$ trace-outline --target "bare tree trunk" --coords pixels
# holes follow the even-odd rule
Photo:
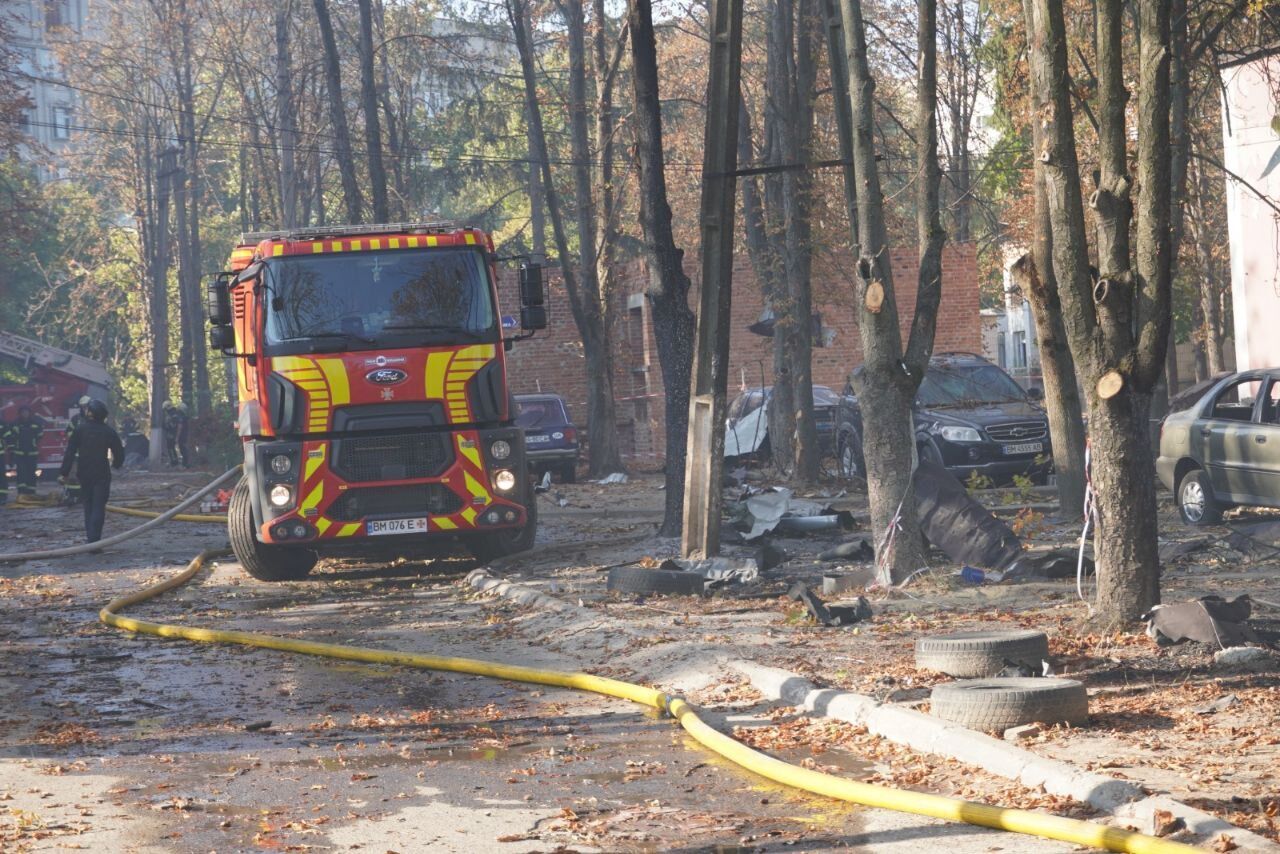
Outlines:
[[[1022,292],[1030,302],[1037,333],[1060,507],[1064,517],[1083,509],[1085,492],[1085,429],[1074,360],[1069,346],[1053,264],[1053,238],[1044,162],[1036,158],[1034,178],[1034,232],[1031,256],[1013,267],[1020,281]],[[1041,123],[1032,121],[1033,151],[1044,151],[1047,142]],[[1033,86],[1030,92],[1032,115],[1042,116],[1046,109],[1042,92]],[[1027,21],[1032,19],[1031,0],[1024,0],[1024,11]]]
[[[675,243],[671,225],[672,214],[667,200],[656,46],[650,0],[633,0],[628,11],[632,47],[640,216],[649,280],[648,297],[653,311],[654,329],[665,392],[665,427],[666,451],[664,517],[659,536],[679,536],[682,528],[690,388],[696,320],[688,305],[690,282],[683,268],[683,252]]]
[[[1100,0],[1098,7],[1099,148],[1100,180],[1090,202],[1097,216],[1100,278],[1096,284],[1090,280],[1078,167],[1067,78],[1067,46],[1062,0],[1031,0],[1032,19],[1027,22],[1032,85],[1045,106],[1038,118],[1045,132],[1042,150],[1053,230],[1054,267],[1071,347],[1090,397],[1090,438],[1098,523],[1094,541],[1098,584],[1096,615],[1105,626],[1130,622],[1159,600],[1154,483],[1148,425],[1151,394],[1162,372],[1168,335],[1170,283],[1169,12],[1165,0],[1138,0],[1138,17],[1141,46],[1138,139],[1138,185],[1142,187],[1136,232],[1137,277],[1131,271],[1129,247],[1130,189],[1133,183],[1126,170],[1125,94],[1122,73],[1122,0]]]
[[[356,172],[342,90],[340,61],[333,28],[326,0],[313,0],[320,31],[324,57],[324,69],[329,102],[330,121],[333,127],[335,154],[341,177],[345,205],[350,224],[357,224],[363,221],[363,204]]]
[[[1201,331],[1202,335],[1206,375],[1212,377],[1225,371],[1222,340],[1221,299],[1222,288],[1219,264],[1214,255],[1209,226],[1212,215],[1208,208],[1208,201],[1212,196],[1203,164],[1197,162],[1194,167],[1196,176],[1195,191],[1192,195],[1195,213],[1190,222],[1199,268],[1198,285],[1198,300],[1202,321]]]
[[[581,295],[571,303],[583,341],[587,372],[589,464],[590,475],[597,477],[624,470],[617,438],[613,367],[611,307],[597,274],[596,216],[591,183],[591,155],[587,116],[585,25],[582,0],[567,0],[562,4],[568,33],[570,135],[575,193],[578,245],[578,272],[581,283]]]
[[[374,68],[372,0],[357,0],[359,12],[359,53],[361,77],[361,98],[365,124],[366,144],[374,222],[385,223],[390,220],[387,190],[387,180],[383,157],[377,88]]]
[[[546,247],[545,203],[542,180],[541,161],[536,153],[539,148],[534,139],[534,126],[533,119],[526,105],[525,114],[528,141],[529,163],[529,185],[531,240],[531,250],[535,255],[546,256]],[[533,36],[529,19],[522,18],[524,29],[524,39],[529,44],[533,44]]]
[[[280,147],[280,173],[281,227],[291,229],[297,226],[297,216],[299,193],[295,154],[298,143],[297,121],[292,78],[292,61],[290,49],[290,3],[286,2],[278,7],[275,16],[276,60],[276,101],[278,112]]]
[[[931,354],[941,282],[920,280],[912,332],[904,353],[899,326],[874,140],[875,83],[869,68],[861,0],[841,0],[853,121],[853,155],[858,207],[856,236],[858,296],[857,316],[864,355],[864,370],[857,383],[861,410],[876,416],[864,418],[863,446],[867,470],[872,532],[875,538],[880,577],[885,583],[897,583],[927,564],[916,514],[912,477],[915,453],[911,404]],[[934,121],[924,115],[936,106],[936,78],[929,79],[936,59],[935,32],[926,23],[935,19],[935,0],[919,0],[920,37],[920,122]],[[928,151],[928,138],[916,140],[924,148],[919,157],[936,159],[936,136],[933,151]]]
[[[811,221],[812,178],[808,170],[791,170],[784,174],[785,266],[791,318],[785,329],[788,339],[785,347],[791,368],[795,428],[791,466],[800,483],[809,484],[818,480],[821,457],[815,422],[812,390],[811,273],[812,266]],[[784,159],[795,164],[811,160],[818,37],[815,0],[798,0],[793,24],[795,48],[794,72],[791,78],[790,100],[794,110],[791,121],[785,128]]]
[[[202,257],[200,231],[200,147],[196,123],[197,109],[193,76],[193,50],[192,15],[187,0],[177,0],[176,9],[180,52],[175,65],[180,112],[178,122],[181,140],[181,166],[174,176],[175,204],[177,209],[180,269],[179,281],[182,330],[184,398],[192,404],[196,416],[211,411],[212,400],[200,283]]]
[[[149,180],[145,194],[154,200],[149,206],[147,227],[139,231],[148,242],[148,271],[150,280],[149,309],[151,344],[149,374],[150,428],[149,465],[152,470],[158,470],[164,461],[163,406],[168,399],[167,365],[169,361],[169,319],[168,276],[170,256],[169,213],[171,180],[176,169],[176,150],[171,148],[161,152],[155,174],[154,197]]]
[[[592,473],[597,475],[622,470],[613,414],[611,355],[608,350],[609,342],[597,302],[595,314],[589,319],[590,304],[599,299],[599,292],[583,292],[573,266],[558,193],[553,180],[546,151],[546,139],[537,94],[533,50],[529,39],[524,0],[507,0],[507,9],[520,58],[525,94],[525,106],[530,125],[529,135],[535,159],[540,165],[547,208],[561,261],[562,272],[572,311],[583,339],[588,381],[588,429]],[[579,256],[578,271],[594,278],[594,252],[588,265],[583,263],[584,254]],[[580,219],[580,243],[593,243],[594,230],[589,220],[585,232]],[[575,169],[589,170],[587,154],[580,155],[574,150]],[[579,36],[581,36],[581,9],[579,5]],[[577,138],[574,149],[584,141]]]

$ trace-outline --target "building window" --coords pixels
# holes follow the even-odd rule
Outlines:
[[[52,138],[56,140],[69,140],[71,135],[72,111],[71,107],[61,106],[54,106],[52,109]]]
[[[1013,333],[1014,342],[1013,351],[1013,363],[1015,368],[1026,368],[1028,355],[1027,348],[1026,335],[1025,331],[1017,331]]]
[[[47,29],[71,26],[71,0],[45,0],[45,23]]]
[[[1006,346],[1006,333],[1002,331],[998,333],[997,361],[1000,368],[1007,369],[1008,365]]]

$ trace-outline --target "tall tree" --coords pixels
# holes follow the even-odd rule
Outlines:
[[[320,32],[323,51],[323,61],[329,105],[330,121],[334,137],[335,155],[341,178],[345,206],[350,223],[355,224],[363,222],[363,203],[356,172],[341,82],[341,64],[331,18],[326,0],[313,0]]]
[[[1127,169],[1122,0],[1100,0],[1097,10],[1099,177],[1089,201],[1097,223],[1099,279],[1091,279],[1069,86],[1066,31],[1061,0],[1033,0],[1027,25],[1032,85],[1043,101],[1044,148],[1040,152],[1049,193],[1055,275],[1058,280],[1069,341],[1090,405],[1091,474],[1099,520],[1094,542],[1098,585],[1095,613],[1106,624],[1130,622],[1159,601],[1156,512],[1148,423],[1152,392],[1163,371],[1170,319],[1171,264],[1170,245],[1170,11],[1165,0],[1137,0],[1138,65],[1137,184],[1141,189],[1135,212],[1130,196],[1135,181]],[[1136,246],[1130,246],[1130,220],[1136,212]]]
[[[624,470],[617,438],[613,367],[611,302],[602,287],[597,264],[597,211],[593,195],[586,80],[585,18],[582,0],[565,0],[560,6],[566,24],[569,62],[569,119],[578,247],[578,279],[582,288],[569,291],[570,304],[583,344],[586,361],[589,458],[590,473],[597,477]]]
[[[379,118],[379,101],[374,67],[373,24],[372,0],[358,0],[359,18],[359,32],[358,47],[361,82],[361,100],[365,126],[367,155],[374,222],[385,223],[390,220],[387,189],[387,177],[383,159],[382,137]]]
[[[598,476],[623,469],[617,441],[612,380],[612,353],[596,276],[594,245],[595,227],[591,212],[589,145],[586,132],[585,81],[585,39],[581,3],[566,12],[570,45],[570,116],[578,226],[579,251],[575,265],[563,218],[560,198],[551,171],[541,110],[537,94],[537,80],[525,0],[505,0],[521,66],[530,146],[541,171],[545,203],[561,262],[561,270],[570,305],[583,344],[588,387],[588,436],[591,474]]]
[[[672,229],[672,215],[667,196],[657,53],[650,0],[632,0],[628,15],[632,47],[640,216],[644,252],[648,268],[648,298],[653,311],[655,335],[666,395],[665,408],[666,466],[664,517],[659,536],[677,536],[681,533],[687,447],[689,398],[696,319],[688,304],[690,281],[683,268],[683,251],[676,245]]]
[[[293,78],[292,57],[290,48],[291,0],[287,0],[277,6],[275,17],[277,123],[279,128],[281,227],[292,230],[298,223],[299,184],[295,156],[298,143],[298,133]]]
[[[841,0],[853,121],[853,163],[857,186],[857,246],[858,306],[856,311],[864,356],[864,369],[856,384],[861,410],[875,415],[864,419],[863,449],[866,462],[872,528],[877,540],[877,563],[882,581],[897,584],[925,564],[912,480],[915,445],[910,407],[931,355],[942,283],[933,257],[940,254],[944,235],[938,224],[936,106],[936,1],[918,1],[917,107],[916,128],[921,263],[915,313],[905,351],[902,342],[889,255],[889,244],[874,135],[875,85],[867,53],[866,30],[861,0]]]

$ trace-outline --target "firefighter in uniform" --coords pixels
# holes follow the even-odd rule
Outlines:
[[[88,395],[84,395],[78,400],[76,412],[71,416],[67,433],[68,445],[75,432],[85,421],[87,417],[87,408],[92,399]],[[68,479],[65,485],[64,505],[74,505],[82,500],[81,486],[77,478],[72,477]]]
[[[189,419],[186,410],[186,405],[182,403],[175,404],[167,401],[164,405],[164,419],[162,425],[169,464],[174,467],[180,465],[184,468],[188,468],[188,455],[187,448]]]
[[[78,456],[77,474],[84,495],[84,515],[87,543],[100,541],[110,490],[112,468],[121,469],[124,461],[124,448],[117,432],[105,423],[109,411],[102,401],[94,399],[86,406],[86,420],[71,436],[60,470],[60,479],[65,481]]]
[[[0,505],[6,504],[8,497],[8,471],[11,455],[16,442],[16,432],[13,424],[0,418]]]
[[[19,410],[19,417],[13,428],[16,434],[14,441],[17,473],[17,490],[19,495],[36,495],[39,446],[44,428],[43,422],[35,416],[29,406],[22,406]]]

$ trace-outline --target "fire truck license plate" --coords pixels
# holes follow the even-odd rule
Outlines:
[[[385,520],[372,520],[367,522],[367,536],[427,532],[428,528],[428,520],[425,516],[417,518],[408,518]]]
[[[1013,455],[1031,453],[1040,453],[1043,449],[1043,443],[1037,442],[1028,443],[1009,445],[1004,445],[1003,452],[1006,455]]]

